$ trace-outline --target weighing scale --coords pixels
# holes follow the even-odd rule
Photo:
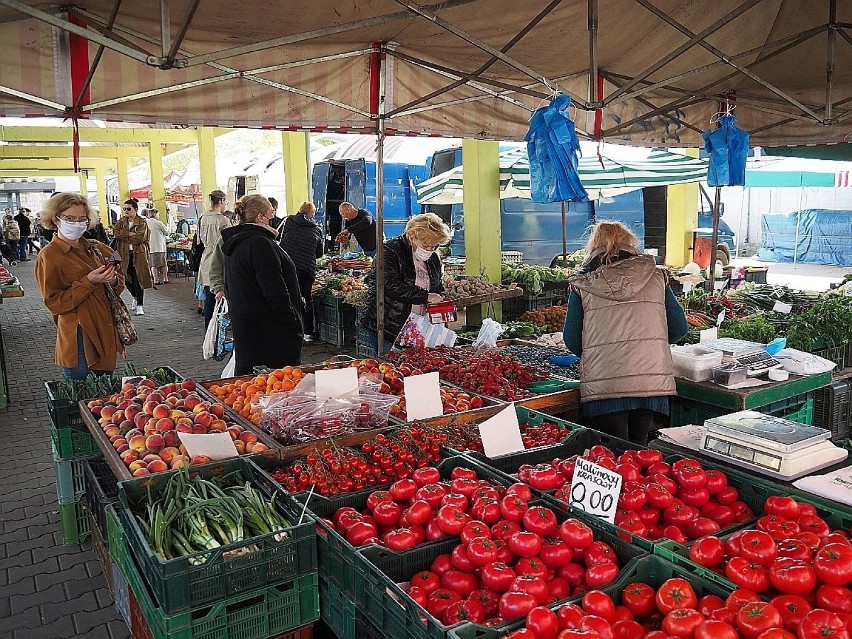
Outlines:
[[[721,338],[716,340],[701,343],[702,347],[723,352],[723,363],[737,362],[748,367],[747,375],[751,377],[764,375],[771,368],[782,368],[782,363],[773,358],[766,350],[766,345],[754,342],[732,338]]]
[[[752,411],[742,411],[710,419],[705,422],[706,431],[702,436],[700,448],[705,454],[768,476],[787,481],[796,479],[844,460],[849,452],[835,446],[829,440],[831,431]]]

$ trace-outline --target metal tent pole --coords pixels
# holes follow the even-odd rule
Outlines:
[[[566,217],[566,205],[564,199],[561,203],[562,233],[562,244],[563,262],[562,266],[565,267],[567,263],[567,240]]]
[[[711,284],[710,291],[714,289],[716,276],[715,269],[718,238],[718,234],[720,218],[721,192],[721,187],[716,186],[715,191],[713,214],[713,223],[711,241],[711,247],[710,276]]]
[[[376,129],[377,133],[376,170],[376,213],[377,251],[375,257],[376,282],[377,326],[377,357],[381,356],[384,350],[385,306],[384,288],[385,284],[384,258],[383,209],[383,187],[384,159],[386,78],[386,67],[383,54],[379,58],[379,97]],[[384,55],[384,45],[380,49]]]

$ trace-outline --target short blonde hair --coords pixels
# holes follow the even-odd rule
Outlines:
[[[316,212],[316,207],[312,202],[306,201],[300,205],[298,212],[303,214],[308,217],[313,217]]]
[[[426,213],[416,215],[410,219],[406,225],[404,232],[405,236],[410,240],[415,240],[428,246],[435,246],[447,243],[451,238],[450,230],[440,217],[433,213]]]
[[[236,204],[234,210],[235,213],[242,223],[254,223],[260,215],[266,215],[272,208],[267,198],[259,194],[244,195]]]
[[[603,263],[609,263],[618,256],[621,251],[638,254],[639,239],[629,228],[619,221],[600,221],[592,227],[590,236],[585,250],[590,257],[598,255]]]
[[[89,221],[88,227],[91,228],[96,224],[97,219],[93,210],[88,200],[85,196],[75,193],[57,193],[50,197],[40,215],[42,227],[51,230],[57,230],[58,226],[56,219],[58,215],[60,215],[72,207],[78,205],[83,206]]]

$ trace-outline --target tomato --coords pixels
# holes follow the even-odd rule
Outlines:
[[[443,619],[444,614],[449,606],[462,600],[458,593],[443,588],[435,591],[430,594],[427,599],[426,606],[427,611],[434,617],[438,619]]]
[[[497,524],[500,520],[502,516],[498,500],[489,498],[481,498],[474,502],[470,510],[470,515],[474,518],[481,521],[486,524],[490,525]]]
[[[506,639],[536,639],[534,633],[526,628],[519,628],[508,635]],[[496,618],[496,622],[491,624],[487,621],[482,625],[491,625],[495,626],[503,624],[503,620],[499,618]]]
[[[525,513],[529,508],[527,500],[524,499],[517,495],[505,495],[499,503],[502,517],[507,520],[519,523],[521,522]]]
[[[731,525],[734,521],[735,515],[732,509],[727,506],[710,502],[702,511],[702,515],[716,522],[721,528],[725,528]]]
[[[568,598],[571,593],[571,586],[565,578],[561,577],[553,577],[547,582],[550,598],[554,601],[559,601]]]
[[[418,487],[417,483],[413,479],[405,478],[406,479],[401,479],[391,484],[388,490],[396,502],[406,502],[412,498]]]
[[[503,594],[500,599],[499,604],[499,615],[507,621],[527,614],[534,608],[538,606],[538,602],[534,596],[528,593],[519,591],[511,591]]]
[[[465,572],[473,572],[477,567],[471,560],[467,551],[468,547],[462,543],[453,548],[451,554],[452,568],[458,570]]]
[[[817,590],[815,599],[817,606],[827,609],[834,612],[852,613],[852,591],[848,587],[828,585],[822,585]]]
[[[430,571],[435,573],[440,577],[446,572],[454,568],[451,555],[447,553],[439,555],[434,559],[430,567]]]
[[[613,549],[605,542],[596,541],[585,549],[583,557],[586,565],[590,567],[595,565],[609,563],[617,564],[617,557]]]
[[[803,617],[799,625],[798,632],[799,639],[812,639],[830,637],[837,639],[849,639],[849,635],[846,629],[844,621],[840,617],[834,613],[826,610],[812,610]]]
[[[722,505],[729,506],[737,501],[739,497],[738,489],[728,485],[725,489],[714,495],[715,501]]]
[[[679,527],[672,525],[668,525],[663,528],[662,533],[662,537],[670,539],[676,542],[682,544],[686,544],[687,540],[685,536]]]
[[[418,542],[414,532],[408,528],[401,528],[387,532],[382,538],[382,542],[387,548],[396,552],[407,550],[416,546]]]
[[[666,525],[674,525],[680,527],[686,527],[692,522],[695,517],[696,513],[692,508],[687,506],[678,500],[674,500],[671,506],[670,506],[663,511],[663,520]]]
[[[694,635],[698,626],[705,621],[703,616],[695,610],[691,609],[677,609],[668,613],[664,618],[661,625],[662,630],[675,637],[686,639],[691,639]]]
[[[712,619],[703,621],[696,626],[693,638],[696,639],[739,639],[739,635],[734,627],[724,622]]]
[[[803,514],[797,521],[801,532],[810,532],[814,534],[819,538],[823,538],[831,532],[830,528],[826,522],[818,516],[810,514]]]
[[[664,614],[667,614],[673,610],[685,608],[693,608],[697,605],[698,599],[692,587],[687,580],[680,578],[672,578],[663,583],[656,593],[656,601],[658,610]]]
[[[461,542],[468,545],[472,539],[479,538],[492,539],[492,534],[491,530],[487,525],[480,521],[476,520],[472,520],[466,524],[461,533]]]
[[[539,605],[545,605],[549,598],[549,593],[547,584],[543,578],[522,575],[516,577],[508,592],[525,592],[534,596]]]
[[[683,486],[678,491],[676,496],[685,504],[691,507],[700,508],[709,503],[710,498],[710,494],[706,487],[687,487]]]
[[[428,595],[421,587],[415,586],[410,586],[407,593],[415,602],[422,607],[425,608],[427,603]]]
[[[623,479],[623,482],[636,481],[641,477],[641,470],[638,465],[631,462],[621,462],[616,465],[615,472],[621,475]]]
[[[431,519],[426,523],[425,534],[425,538],[430,541],[433,541],[449,537],[438,525],[436,519]],[[419,526],[416,528],[423,528]]]
[[[519,523],[505,520],[502,520],[492,526],[491,531],[492,538],[496,540],[507,540],[513,534],[522,530],[522,529]]]
[[[715,567],[723,562],[725,554],[724,544],[719,538],[712,536],[706,536],[699,539],[692,544],[689,549],[688,554],[689,559],[702,566],[707,567]]]
[[[594,588],[598,588],[613,582],[618,577],[619,569],[615,563],[604,563],[591,566],[586,570],[584,578],[587,586]]]
[[[627,620],[621,619],[612,624],[612,631],[613,639],[634,639],[643,635],[644,629],[639,623],[633,620]]]
[[[471,498],[477,490],[479,486],[479,482],[474,479],[462,478],[452,479],[449,485],[452,492],[464,495],[467,498]]]
[[[537,558],[522,557],[514,563],[514,569],[518,576],[532,576],[541,578],[546,580],[548,573],[548,567]]]
[[[740,550],[739,555],[752,563],[756,563],[765,566],[770,566],[777,556],[778,551],[774,541],[768,533],[756,530],[746,530],[740,538]]]
[[[645,583],[641,582],[634,582],[627,585],[622,593],[622,604],[626,607],[638,618],[644,618],[649,616],[656,611],[655,591],[652,587]]]
[[[457,507],[449,506],[442,506],[438,511],[436,517],[437,524],[440,529],[448,535],[454,536],[460,534],[471,518],[467,513]]]
[[[515,495],[520,497],[526,501],[531,501],[533,496],[530,488],[526,484],[518,482],[518,483],[513,484],[506,489],[506,495]]]
[[[374,542],[378,534],[378,529],[374,524],[363,521],[358,521],[349,528],[346,533],[346,539],[352,546],[361,546]]]
[[[462,494],[454,492],[451,492],[444,495],[441,502],[441,506],[454,506],[466,512],[470,508],[470,504],[468,498]]]
[[[813,566],[817,577],[823,582],[830,585],[848,585],[852,579],[852,546],[841,543],[831,543],[818,550],[813,561]]]
[[[657,482],[653,482],[646,485],[647,505],[662,511],[672,505],[673,498],[673,493],[661,484]]]
[[[642,487],[637,485],[637,486],[623,488],[618,500],[617,505],[619,509],[625,509],[633,511],[639,509],[647,503],[647,496]]]
[[[497,614],[498,610],[499,594],[494,591],[487,589],[479,589],[470,593],[468,600],[478,601],[482,605],[485,616],[483,620]]]
[[[575,563],[569,563],[558,570],[559,577],[563,578],[574,588],[578,588],[585,585],[585,570],[582,565]]]
[[[544,491],[549,491],[558,487],[562,482],[562,478],[558,470],[550,464],[538,464],[528,471],[525,480],[532,488]]]
[[[414,497],[415,500],[423,500],[427,502],[431,508],[435,509],[439,508],[444,497],[449,492],[442,484],[429,484],[418,489]]]
[[[821,540],[818,536],[811,532],[807,531],[801,532],[801,531],[794,537],[798,540],[805,544],[812,552],[816,552],[818,550]]]
[[[711,593],[700,598],[696,607],[696,608],[705,618],[709,618],[712,611],[724,607],[724,601],[717,595]]]
[[[586,549],[594,542],[594,534],[591,528],[584,523],[576,519],[568,519],[562,523],[559,529],[559,535],[571,548],[578,549]]]
[[[578,628],[574,629],[563,630],[557,639],[602,639],[601,635],[595,631]]]
[[[367,497],[366,506],[369,511],[373,512],[379,503],[387,502],[394,503],[394,497],[390,492],[383,490],[373,492]]]
[[[687,532],[691,537],[696,538],[702,537],[714,534],[721,530],[720,524],[707,517],[699,517],[691,521],[687,528]]]
[[[799,623],[806,613],[810,611],[812,607],[803,597],[796,595],[781,595],[772,599],[770,602],[781,614],[784,628],[795,633],[798,629]]]
[[[801,540],[794,538],[790,538],[777,543],[778,553],[778,557],[787,557],[810,562],[812,557],[811,552],[807,545]]]
[[[786,594],[796,594],[803,595],[812,591],[816,585],[816,574],[809,563],[791,558],[779,558],[772,565],[769,572],[772,585],[779,591]]]
[[[728,607],[722,607],[711,612],[710,619],[723,622],[732,626],[732,627],[736,625],[736,617],[737,611]]]
[[[758,637],[758,639],[796,639],[796,635],[784,629],[778,628],[772,628],[761,633]]]
[[[542,547],[542,538],[533,532],[521,531],[515,533],[509,538],[508,543],[509,547],[514,554],[523,557],[534,557],[538,555]]]
[[[479,587],[478,579],[475,575],[456,570],[450,570],[443,574],[441,578],[441,584],[443,589],[449,590],[458,593],[463,598],[468,595]]]
[[[672,464],[672,477],[679,485],[688,488],[700,488],[705,486],[707,482],[706,474],[701,465],[698,461],[690,459],[680,459]]]
[[[558,568],[567,564],[573,559],[573,550],[565,541],[560,538],[548,538],[543,541],[542,549],[539,554],[542,562],[549,567]]]
[[[559,621],[556,613],[545,607],[538,606],[529,611],[527,614],[525,625],[527,629],[531,630],[537,639],[556,639],[560,631]]]
[[[424,525],[432,516],[432,507],[424,500],[415,499],[405,512],[404,516],[409,525]]]
[[[602,639],[612,639],[613,637],[611,625],[604,619],[595,615],[586,615],[580,622],[580,629],[595,632]]]
[[[755,563],[751,563],[743,557],[733,557],[728,562],[725,568],[725,575],[739,587],[747,589],[759,593],[767,591],[771,584],[768,570],[759,564]]]
[[[745,639],[756,639],[763,632],[768,629],[782,627],[783,621],[780,612],[770,604],[766,602],[753,602],[742,606],[737,614],[737,628]]]
[[[426,467],[422,468],[419,468],[412,473],[412,478],[416,483],[419,488],[430,484],[435,484],[441,481],[440,471],[433,467]]]
[[[760,597],[756,592],[741,588],[732,592],[725,601],[725,607],[738,611],[744,604],[761,601]]]
[[[764,512],[771,515],[778,515],[787,519],[796,520],[801,516],[799,505],[794,499],[788,496],[769,496],[764,503]]]
[[[500,593],[508,591],[517,576],[515,572],[512,568],[501,562],[495,562],[482,567],[480,576],[483,587],[496,592]]]
[[[581,606],[586,613],[599,616],[611,622],[615,616],[615,604],[609,595],[599,590],[589,590],[583,596],[581,602]]]

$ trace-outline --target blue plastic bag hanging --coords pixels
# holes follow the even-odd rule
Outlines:
[[[741,186],[745,184],[746,162],[749,149],[750,135],[744,131],[735,126],[736,119],[733,115],[726,114],[719,118],[720,128],[702,133],[705,144],[705,149],[709,154],[709,163],[707,181],[709,186]]]
[[[575,126],[568,113],[571,102],[570,97],[560,94],[551,100],[548,106],[537,109],[531,118],[529,130],[524,139],[527,143],[530,171],[530,190],[532,202],[547,203],[559,201],[588,201],[588,195],[579,178],[578,167],[580,147],[576,134]]]

